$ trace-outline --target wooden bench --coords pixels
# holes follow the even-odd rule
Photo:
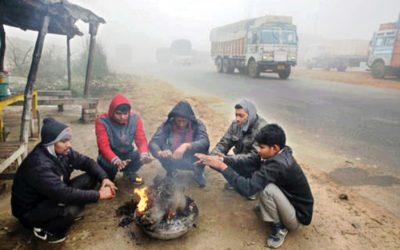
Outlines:
[[[98,112],[98,108],[99,98],[87,98],[89,99],[81,98],[73,98],[70,90],[38,90],[38,105],[57,105],[59,113],[64,111],[64,105],[80,105],[82,108],[81,121],[85,123],[92,122],[97,118]]]
[[[4,180],[13,179],[13,178],[15,174],[14,172],[8,173],[3,173],[6,169],[13,170],[9,168],[12,166],[16,168],[21,164],[23,159],[25,158],[28,153],[28,149],[26,144],[19,142],[4,142],[0,144],[0,180]]]

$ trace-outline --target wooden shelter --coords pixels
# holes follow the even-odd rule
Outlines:
[[[0,72],[4,72],[4,61],[6,46],[6,34],[4,29],[4,25],[12,26],[25,30],[37,31],[38,33],[36,42],[32,57],[32,62],[30,68],[24,93],[23,111],[21,119],[21,123],[20,142],[26,147],[29,135],[29,126],[32,116],[32,96],[34,92],[34,87],[39,66],[45,37],[47,33],[62,35],[66,36],[67,52],[68,86],[71,88],[70,48],[70,39],[77,35],[84,35],[75,24],[79,20],[81,20],[89,25],[90,43],[84,90],[84,98],[89,99],[89,84],[91,80],[92,63],[97,32],[99,24],[105,23],[105,20],[87,9],[71,3],[66,0],[0,0]]]

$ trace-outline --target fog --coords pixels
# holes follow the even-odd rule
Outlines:
[[[198,1],[176,0],[120,0],[111,2],[103,0],[71,0],[71,2],[90,9],[95,13],[106,20],[106,24],[100,26],[97,40],[104,46],[108,56],[110,67],[115,69],[128,67],[133,63],[151,62],[155,60],[155,50],[159,47],[168,47],[173,39],[186,38],[191,40],[193,49],[208,51],[210,46],[209,39],[209,33],[212,28],[245,19],[269,14],[274,15],[287,15],[293,17],[293,22],[297,25],[299,34],[310,34],[333,39],[362,39],[369,40],[373,32],[378,29],[380,23],[397,21],[400,10],[400,0],[355,0],[351,1],[339,0],[288,0],[284,1],[274,0],[206,0]],[[73,39],[73,51],[77,51],[84,45],[88,38],[88,26],[79,22],[79,27],[87,35]],[[7,34],[34,41],[36,36],[36,32],[25,32],[14,28],[6,27]],[[65,46],[65,37],[49,35],[45,43],[54,43],[61,46]]]

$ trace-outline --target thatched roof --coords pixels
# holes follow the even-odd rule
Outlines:
[[[89,10],[71,3],[66,0],[0,0],[0,24],[3,24],[20,28],[24,30],[32,30],[39,31],[41,28],[43,17],[47,15],[50,17],[50,21],[48,29],[48,33],[66,35],[72,38],[74,35],[82,35],[75,23],[78,19],[84,22],[97,25],[100,23],[105,23],[104,19],[98,16]]]

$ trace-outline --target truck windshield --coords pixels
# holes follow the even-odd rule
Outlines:
[[[281,44],[279,43],[286,44],[294,44],[297,42],[296,39],[296,35],[294,31],[290,30],[270,29],[266,30],[262,30],[261,32],[261,36],[260,43],[265,44]]]
[[[280,43],[280,38],[279,40],[280,35],[280,31],[278,29],[275,29],[271,30],[262,30],[261,35],[260,43],[265,44],[276,44]]]

